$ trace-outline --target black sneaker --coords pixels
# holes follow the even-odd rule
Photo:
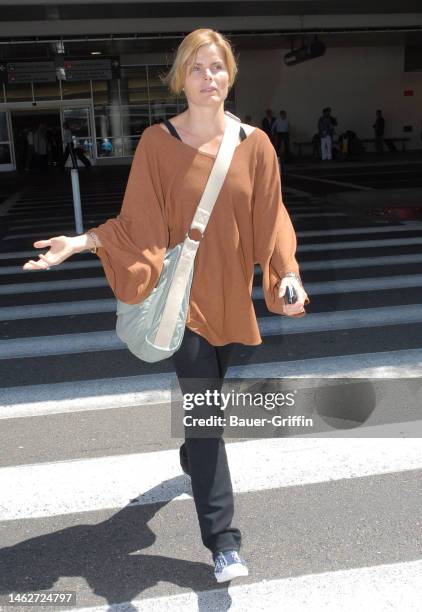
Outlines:
[[[219,552],[212,556],[215,564],[214,575],[218,583],[229,581],[237,577],[246,576],[248,575],[248,569],[245,561],[241,558],[236,550],[228,550],[230,551]]]

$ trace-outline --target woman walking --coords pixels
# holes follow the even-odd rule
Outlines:
[[[106,277],[116,297],[129,304],[139,303],[148,296],[158,281],[166,251],[184,240],[203,192],[224,134],[227,116],[224,109],[224,102],[236,78],[237,67],[229,41],[218,32],[208,29],[198,29],[186,36],[178,48],[174,63],[164,80],[174,95],[185,94],[188,108],[180,114],[144,130],[135,153],[120,215],[76,237],[61,236],[35,242],[35,248],[50,247],[48,251],[23,266],[24,270],[45,269],[57,265],[72,255],[87,250],[97,254],[102,263]],[[182,393],[220,389],[234,348],[237,344],[258,345],[262,342],[251,297],[255,262],[262,268],[265,303],[270,311],[290,316],[302,316],[308,298],[300,280],[298,264],[295,258],[296,238],[289,216],[282,202],[279,168],[276,153],[268,136],[258,128],[239,123],[239,140],[226,178],[203,236],[191,236],[202,241],[196,257],[187,323],[182,345],[173,358]],[[232,524],[234,510],[232,486],[222,431],[215,430],[207,437],[189,437],[185,430],[185,442],[179,450],[182,469],[189,474],[203,543],[213,555],[215,577],[219,583],[248,574],[246,563],[239,555],[242,534]],[[288,285],[294,288],[298,299],[294,304],[285,304],[283,296]]]

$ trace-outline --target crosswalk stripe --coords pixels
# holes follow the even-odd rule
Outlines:
[[[323,238],[327,236],[350,236],[358,234],[380,234],[394,232],[412,232],[418,229],[422,231],[422,226],[420,222],[408,222],[404,225],[364,227],[356,227],[340,229],[306,230],[300,230],[296,232],[296,237],[316,237],[320,236]],[[12,251],[0,253],[0,259],[17,259],[21,257],[30,257],[40,252],[36,249],[24,251]],[[372,242],[378,243],[378,239]],[[350,242],[350,244],[356,244],[356,242]]]
[[[310,212],[302,213],[296,213],[293,211],[289,211],[292,218],[293,219],[312,218],[317,217],[315,218],[336,217],[346,217],[347,215],[346,213],[340,212],[323,211],[319,212],[314,211]]]
[[[314,282],[306,283],[306,289],[309,295],[332,295],[365,291],[379,291],[385,289],[389,290],[422,287],[422,274],[374,278],[361,278],[345,280]],[[73,314],[88,314],[96,312],[111,312],[115,310],[116,299],[105,299],[103,300],[87,300],[76,302],[63,302],[0,308],[0,321],[7,321],[22,318],[33,318],[51,316],[63,316]],[[47,291],[56,291],[68,289],[83,289],[95,287],[104,287],[108,285],[105,278],[91,278],[87,279],[75,279],[67,281],[49,281],[42,283],[28,283],[28,289],[20,291],[21,284],[0,286],[0,294],[6,295],[18,293],[25,293]],[[263,288],[254,287],[252,294],[253,300],[264,299]]]
[[[15,207],[15,210],[27,210],[31,212],[36,208],[42,208],[55,210],[59,207],[70,206],[73,202],[73,195],[59,192],[49,197],[46,193],[41,196],[34,196],[30,198],[19,199]],[[109,192],[81,193],[84,202],[88,202],[90,204],[104,202],[104,198],[112,199],[116,199],[116,201],[124,195],[123,191],[113,191]]]
[[[391,246],[403,246],[418,245],[422,244],[422,237],[409,237],[401,239],[395,238],[388,239],[366,240],[349,242],[345,241],[332,243],[305,244],[299,245],[298,252],[303,252],[339,250],[346,250],[360,248],[377,248]]]
[[[178,383],[175,372],[124,377],[78,381],[77,385],[71,382],[29,385],[5,388],[0,391],[0,419],[6,419],[88,411],[124,407],[169,403],[171,399],[171,390]],[[284,361],[229,366],[226,378],[254,378],[258,379],[275,378],[317,377],[326,378],[411,378],[422,376],[422,349],[403,350],[330,357],[323,357],[283,362]]]
[[[0,252],[0,260],[13,259],[17,259],[27,257],[31,257],[35,255],[41,251],[38,249],[31,249],[33,250],[18,251],[14,251]]]
[[[71,302],[53,303],[19,306],[6,307],[0,308],[0,321],[6,321],[36,318],[43,318],[55,316],[83,315],[97,313],[116,312],[116,299],[101,299],[99,300],[86,300]]]
[[[65,271],[70,270],[100,268],[102,267],[101,261],[98,258],[90,260],[82,261],[66,261],[61,263],[59,267],[56,267],[56,271]],[[27,271],[23,270],[21,266],[2,266],[0,269],[0,275],[6,275],[23,273],[27,273]]]
[[[330,281],[314,282],[306,282],[306,288],[309,294],[319,295],[329,293],[363,291],[374,289],[382,289],[406,287],[416,287],[420,286],[422,275],[407,275],[387,277],[363,278]],[[104,287],[108,286],[107,280],[103,277],[89,277],[91,278],[72,279],[66,280],[8,284],[0,286],[0,295],[9,295],[27,293],[34,293],[74,289],[100,287]],[[259,287],[254,287],[252,295],[253,299],[262,299],[263,296],[262,291]],[[43,270],[43,274],[51,272]]]
[[[68,225],[74,223],[74,217],[70,212],[68,215],[60,216],[55,215],[51,217],[44,217],[39,215],[33,218],[23,215],[21,220],[14,214],[13,226],[12,224],[8,230],[12,231],[28,229],[33,229],[38,226],[45,233],[47,231],[56,231],[56,229],[63,224]],[[87,223],[93,221],[100,223],[107,216],[103,213],[96,213],[88,211],[84,211],[84,216]],[[289,207],[289,213],[292,214],[309,212],[311,207],[307,207]],[[312,216],[318,216],[327,212],[325,208],[312,207]],[[344,212],[340,214],[343,216]]]
[[[375,266],[400,265],[422,262],[422,254],[416,253],[410,254],[394,255],[340,259],[335,259],[331,260],[327,259],[307,262],[302,262],[300,266],[301,271],[314,270],[339,269],[359,267],[360,268]],[[85,261],[66,261],[61,264],[59,269],[62,271],[78,269],[99,268],[103,267],[99,259]],[[0,268],[0,275],[11,274],[18,274],[22,272],[22,266],[4,266]],[[260,267],[256,272],[258,274],[262,273]]]
[[[399,275],[401,276],[361,278],[318,282],[306,282],[306,289],[310,296],[333,294],[332,295],[357,292],[394,289],[413,288],[422,286],[422,275]],[[263,299],[263,292],[261,288],[256,287],[253,291],[253,299]]]
[[[261,335],[266,336],[294,334],[352,329],[396,325],[422,322],[422,304],[417,304],[315,313],[306,318],[296,318],[277,315],[259,318],[258,323]],[[0,344],[0,359],[5,359],[53,355],[124,349],[125,345],[118,337],[114,330],[104,331],[79,333],[5,340]]]
[[[359,267],[360,268],[375,266],[382,266],[399,265],[415,263],[422,263],[422,254],[417,253],[413,254],[394,255],[340,259],[329,260],[329,259],[305,262],[301,262],[300,267],[301,271],[314,270],[339,269]]]
[[[231,585],[226,588],[191,592],[153,598],[134,599],[126,603],[102,605],[75,609],[75,612],[121,612],[126,609],[135,612],[168,612],[172,610],[182,610],[186,612],[198,612],[198,600],[202,611],[221,611],[230,608],[230,612],[275,612],[281,610],[288,612],[338,612],[339,608],[344,612],[356,612],[356,610],[370,610],[374,612],[399,611],[420,612],[420,595],[422,588],[422,560],[397,563],[380,564],[375,566],[308,574],[239,585]]]
[[[25,191],[24,189],[1,201],[0,212],[0,219],[3,217],[7,217],[10,213],[10,211],[14,210],[14,207],[19,200],[22,195]]]
[[[34,227],[39,225],[44,234],[47,231],[55,231],[56,228],[63,223],[66,224],[70,224],[74,223],[74,217],[70,214],[65,216],[57,216],[45,218],[39,215],[35,218],[29,218],[25,214],[23,218],[25,220],[21,222],[18,218],[13,220],[14,225],[10,226],[9,230],[14,230],[33,229]],[[99,222],[106,216],[102,213],[91,213],[85,212],[84,217],[90,221],[95,219]]]
[[[291,214],[292,219],[313,218],[345,217],[347,215],[345,213],[337,212],[313,212],[311,213],[296,213]],[[40,231],[13,233],[12,228],[9,234],[2,239],[5,240],[12,240],[24,238],[35,238],[39,237]],[[56,229],[51,230],[57,233],[62,231],[59,224],[58,226],[57,224]]]
[[[61,271],[83,269],[101,268],[101,263],[97,258],[92,260],[82,261],[68,261],[64,262],[58,267],[55,269]],[[0,275],[6,275],[24,273],[28,273],[24,269],[23,271],[22,266],[2,266],[0,269]]]
[[[73,289],[100,287],[109,286],[105,277],[92,277],[90,278],[73,279],[56,281],[41,281],[30,283],[20,283],[4,285],[0,286],[0,295],[8,295],[26,293],[35,293],[47,291],[53,291]],[[53,269],[41,271],[43,275],[48,274]]]
[[[371,233],[378,234],[394,232],[404,232],[415,231],[415,229],[422,229],[422,225],[418,222],[417,226],[409,224],[402,226],[389,226],[335,229],[313,230],[305,230],[296,232],[297,237],[319,237],[323,238],[327,236],[353,235],[360,234]],[[40,251],[36,249],[30,250],[6,252],[0,252],[0,259],[18,258],[36,255]],[[339,244],[346,244],[351,247],[356,244],[358,247],[365,246],[378,246],[381,240],[373,240],[369,241],[356,241],[346,241]],[[333,243],[319,242],[308,245],[299,245],[299,250],[305,246],[322,246],[328,249]],[[408,244],[407,239],[404,240],[398,244]],[[397,239],[388,239],[395,243]],[[336,246],[340,243],[334,243]],[[380,246],[385,245],[382,242]],[[390,243],[385,246],[391,246]]]
[[[342,186],[351,187],[356,190],[363,191],[370,191],[374,190],[374,187],[370,187],[359,184],[347,182],[345,181],[331,180],[324,178],[319,177],[300,174],[290,172],[288,176],[312,182],[319,182],[337,185]]]
[[[0,488],[2,492],[2,503],[0,509],[0,521],[17,520],[125,507],[131,502],[141,505],[186,498],[191,495],[190,483],[180,479],[180,468],[177,450],[173,450],[41,463],[0,468]],[[251,440],[226,444],[234,492],[241,493],[295,486],[402,471],[422,469],[422,449],[418,438],[389,438],[377,437],[363,438],[350,436],[345,438],[268,438],[264,440]],[[411,436],[413,423],[407,423],[407,434]],[[260,469],[255,469],[258,456]]]
[[[333,229],[329,228],[321,230],[300,230],[296,232],[297,237],[321,237],[341,235],[356,235],[372,233],[377,234],[381,233],[404,232],[419,230],[422,230],[422,224],[418,221],[413,221],[400,225],[372,226],[366,227]]]

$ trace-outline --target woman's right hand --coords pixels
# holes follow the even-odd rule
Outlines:
[[[48,239],[35,241],[33,245],[36,248],[43,248],[50,247],[46,253],[42,253],[38,254],[39,260],[28,260],[23,266],[23,270],[45,270],[52,266],[58,265],[71,256],[81,250],[79,243],[81,237],[79,236],[74,237],[62,236],[59,236]]]

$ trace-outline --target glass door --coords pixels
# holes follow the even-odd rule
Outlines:
[[[15,166],[13,156],[13,150],[11,132],[10,116],[8,111],[0,111],[0,171],[11,171],[15,169]]]
[[[72,139],[74,146],[80,148],[88,159],[96,159],[96,153],[95,140],[92,133],[92,118],[91,107],[87,106],[64,106],[61,108],[62,128],[63,135],[63,125],[67,125],[72,134]],[[71,166],[70,155],[66,165]],[[84,165],[78,159],[78,165]]]

